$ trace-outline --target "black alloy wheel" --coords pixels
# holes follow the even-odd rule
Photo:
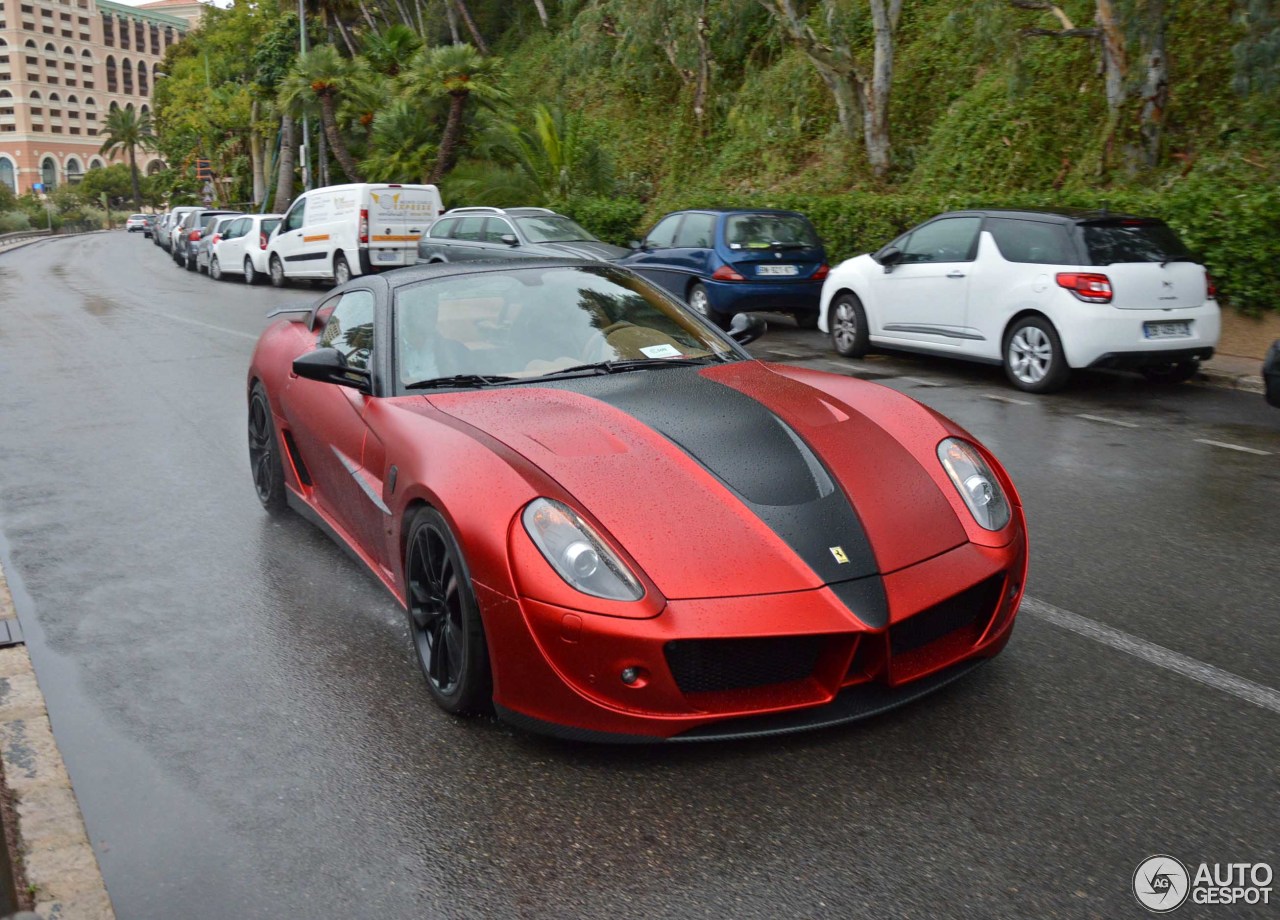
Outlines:
[[[264,508],[273,514],[282,513],[287,507],[283,467],[269,402],[265,390],[260,382],[255,382],[250,394],[248,420],[248,441],[251,469],[256,493]]]
[[[478,605],[460,549],[445,518],[432,507],[418,510],[410,526],[405,562],[407,607],[411,635],[430,693],[441,708],[453,714],[476,713],[491,707],[492,684],[486,643]]]

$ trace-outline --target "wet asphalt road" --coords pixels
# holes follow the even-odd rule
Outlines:
[[[1188,863],[1266,860],[1280,870],[1280,713],[1210,684],[1224,671],[1274,692],[1280,683],[1280,415],[1257,396],[1185,386],[1158,391],[1134,376],[1088,375],[1061,397],[1027,397],[1006,386],[998,370],[911,358],[834,362],[819,334],[784,328],[757,342],[756,353],[876,378],[951,415],[994,449],[1010,469],[1026,504],[1033,545],[1030,596],[1214,668],[1208,684],[1025,611],[1006,654],[958,685],[902,710],[858,725],[778,740],[671,748],[600,748],[542,740],[487,720],[455,721],[428,702],[400,613],[390,598],[331,542],[300,520],[269,521],[253,496],[245,448],[244,373],[267,308],[317,298],[317,290],[252,288],[183,273],[143,237],[115,233],[42,243],[0,256],[0,549],[51,715],[111,895],[122,920],[297,917],[1139,917],[1129,878],[1145,856],[1166,852]],[[1187,906],[1181,917],[1276,916],[1280,909]],[[1199,438],[1270,452],[1266,456],[1200,443]]]

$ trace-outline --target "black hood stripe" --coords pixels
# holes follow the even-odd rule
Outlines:
[[[569,391],[610,404],[668,439],[717,479],[778,536],[813,570],[823,583],[832,584],[878,576],[878,565],[857,512],[819,457],[793,429],[766,407],[744,393],[700,375],[695,368],[671,369],[549,381],[544,386]],[[860,597],[881,599],[879,603],[859,603],[858,617],[875,628],[888,622],[879,577],[875,589],[857,592]],[[848,561],[839,561],[837,548]]]

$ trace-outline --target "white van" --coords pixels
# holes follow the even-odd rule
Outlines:
[[[294,202],[267,243],[267,265],[273,285],[281,287],[290,279],[330,279],[341,285],[354,276],[415,263],[419,237],[442,210],[440,194],[434,185],[412,185],[364,183],[330,186],[304,192]]]

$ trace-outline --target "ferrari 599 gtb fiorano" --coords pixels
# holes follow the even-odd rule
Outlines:
[[[403,605],[430,694],[453,714],[494,709],[501,718],[530,730],[601,741],[687,740],[773,734],[848,721],[899,705],[946,684],[1001,651],[1010,634],[1024,587],[1028,547],[1021,504],[1008,476],[988,450],[955,424],[892,389],[838,375],[754,361],[741,346],[764,331],[760,319],[743,314],[727,334],[628,270],[597,262],[551,260],[423,266],[357,278],[329,293],[313,308],[283,313],[258,342],[247,381],[249,450],[256,493],[269,512],[294,507],[352,551]]]

